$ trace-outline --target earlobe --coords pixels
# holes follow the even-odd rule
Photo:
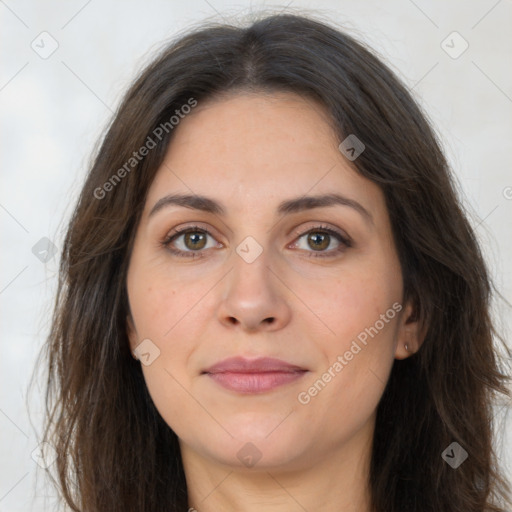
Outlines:
[[[134,352],[136,345],[137,336],[136,331],[133,320],[129,313],[126,317],[126,333],[128,338],[130,351],[134,359],[137,359]]]
[[[397,343],[395,354],[395,359],[405,359],[416,353],[419,349],[424,339],[424,333],[420,332],[420,325],[419,316],[412,302],[408,302],[399,320],[400,324],[398,328]]]
[[[409,345],[411,345],[409,343],[406,343],[402,344],[398,344],[395,353],[395,359],[399,359],[399,360],[408,358],[409,357],[415,352]]]

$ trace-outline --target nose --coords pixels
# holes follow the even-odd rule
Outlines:
[[[291,316],[291,309],[286,297],[288,290],[278,272],[270,266],[265,251],[251,264],[245,261],[235,253],[233,257],[234,268],[229,272],[224,281],[224,286],[217,313],[219,321],[226,327],[230,329],[237,328],[247,332],[264,331],[272,331],[281,329],[289,323]]]

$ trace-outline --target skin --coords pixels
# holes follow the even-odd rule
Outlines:
[[[367,484],[376,409],[395,359],[406,358],[419,348],[418,324],[410,320],[412,305],[402,303],[402,275],[383,194],[377,185],[358,174],[350,161],[342,154],[322,106],[291,93],[240,93],[198,105],[177,127],[165,159],[150,188],[130,258],[127,285],[131,313],[126,322],[132,353],[145,338],[161,353],[142,369],[148,390],[161,416],[179,437],[191,506],[200,511],[370,511]],[[233,355],[276,357],[309,370],[299,379],[262,394],[243,395],[223,388],[201,372],[210,365]],[[308,390],[349,348],[358,335],[384,315],[396,303],[403,307],[368,342],[339,372],[331,370],[331,380],[307,404],[299,403],[298,394]],[[293,198],[334,192],[357,201],[371,214],[372,222],[350,206],[334,205],[279,216],[276,212],[279,202]],[[225,216],[174,205],[166,206],[150,217],[149,212],[160,198],[172,193],[205,195],[223,204]],[[173,255],[161,242],[177,228],[195,226],[211,231],[203,245],[182,235],[170,243],[174,248],[202,254],[195,257]],[[331,235],[319,249],[308,239],[323,224],[353,241],[348,248]],[[235,251],[248,235],[258,242],[263,252],[250,264]],[[245,447],[258,460],[251,468],[236,455],[249,441],[257,448]]]

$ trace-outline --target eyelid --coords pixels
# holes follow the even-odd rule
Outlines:
[[[194,224],[183,226],[185,227],[178,227],[173,229],[172,232],[166,234],[163,240],[168,240],[178,235],[183,234],[189,232],[197,231],[201,231],[213,237],[214,236],[211,229],[200,225],[200,223],[194,223]]]
[[[320,231],[324,231],[330,234],[337,236],[341,239],[348,244],[352,244],[351,238],[343,231],[338,228],[332,227],[331,226],[321,222],[316,222],[306,228],[296,229],[293,232],[294,236],[301,237],[311,232]]]

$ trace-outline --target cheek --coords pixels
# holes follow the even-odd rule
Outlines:
[[[191,385],[188,372],[190,357],[195,349],[195,341],[200,339],[198,315],[202,314],[200,300],[205,291],[200,283],[180,286],[176,279],[148,272],[142,277],[134,274],[131,283],[130,303],[138,331],[139,343],[148,337],[158,348],[159,354],[149,366],[142,365],[143,374],[148,391],[155,406],[166,423],[177,432],[186,432],[190,418],[198,417],[201,412],[194,400],[190,399],[189,389]]]
[[[351,341],[361,334],[364,340],[364,333],[378,322],[377,329],[388,337],[395,313],[391,311],[382,325],[381,315],[385,315],[395,302],[400,299],[400,294],[395,282],[394,276],[389,274],[385,277],[365,269],[365,271],[348,273],[341,278],[326,283],[323,294],[320,290],[314,294],[309,291],[309,302],[313,311],[318,311],[320,318],[329,330],[327,347],[330,353],[349,348]]]
[[[194,314],[194,309],[201,299],[202,286],[198,280],[194,282],[181,283],[178,277],[169,272],[165,272],[158,268],[149,268],[143,271],[136,271],[130,276],[129,285],[129,296],[131,309],[139,332],[140,337],[153,337],[165,345],[173,336],[173,332],[179,329],[181,322],[187,320],[189,316]]]
[[[215,314],[211,298],[208,294],[215,282],[210,279],[186,279],[181,275],[162,270],[161,266],[143,271],[134,271],[129,282],[130,302],[138,333],[138,343],[147,337],[158,347],[159,355],[154,364],[159,367],[165,383],[173,389],[172,393],[176,393],[175,382],[169,378],[169,374],[175,377],[179,383],[187,388],[190,388],[190,376],[198,369],[194,367],[193,355],[204,336],[205,325]],[[161,383],[153,377],[147,381],[150,394],[164,392]],[[150,386],[154,385],[154,391]]]
[[[321,319],[329,329],[329,335],[318,337],[316,345],[323,355],[323,365],[318,368],[314,379],[309,384],[317,382],[318,394],[315,398],[318,407],[337,424],[334,418],[337,414],[346,417],[347,413],[362,420],[370,414],[379,401],[393,363],[398,314],[395,308],[399,308],[400,290],[396,277],[391,271],[384,275],[376,266],[372,272],[367,266],[364,272],[354,272],[332,282],[329,287],[330,292],[310,298],[314,303],[313,310],[322,312]]]

